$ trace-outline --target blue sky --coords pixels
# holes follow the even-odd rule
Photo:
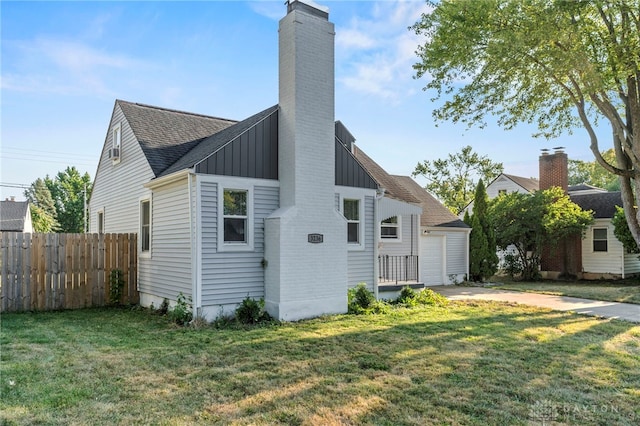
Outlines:
[[[124,100],[239,120],[277,103],[277,22],[285,13],[284,0],[273,1],[123,2],[1,2],[1,184],[29,184],[39,177],[53,176],[70,164],[94,177],[115,99]],[[537,178],[539,149],[564,145],[570,158],[592,161],[586,131],[577,128],[574,135],[548,141],[531,138],[532,128],[523,126],[508,132],[490,124],[487,128],[467,130],[465,124],[435,123],[431,115],[434,105],[430,100],[432,94],[421,90],[428,81],[413,79],[414,52],[421,40],[407,29],[428,9],[423,1],[318,1],[329,7],[330,19],[336,26],[336,118],[342,121],[356,138],[358,145],[391,174],[410,175],[418,161],[443,158],[469,144],[479,153],[504,164],[506,173]],[[1,200],[12,195],[23,200],[23,189],[1,186]]]

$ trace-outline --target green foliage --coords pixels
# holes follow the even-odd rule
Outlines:
[[[353,314],[385,314],[390,312],[391,308],[387,302],[376,300],[374,294],[367,288],[366,283],[360,283],[355,287],[348,289],[348,313]]]
[[[179,325],[186,325],[193,319],[192,310],[190,299],[189,303],[181,291],[178,295],[175,306],[169,310],[167,315],[171,321]]]
[[[624,210],[620,207],[616,205],[616,212],[612,220],[614,227],[614,234],[618,240],[622,243],[627,253],[640,253],[640,249],[637,242],[633,237],[629,228],[628,223],[625,216]]]
[[[24,193],[25,197],[29,201],[32,221],[35,232],[39,232],[44,233],[53,232],[57,229],[59,225],[56,219],[56,209],[50,192],[43,179],[37,178]]]
[[[158,314],[163,316],[168,314],[169,308],[169,303],[168,299],[164,298],[163,301],[157,311]]]
[[[637,95],[640,90],[640,45],[638,1],[587,1],[507,0],[501,1],[480,0],[476,1],[430,1],[431,7],[412,28],[425,42],[417,49],[418,61],[414,66],[417,77],[429,77],[425,89],[435,94],[431,102],[442,101],[433,113],[434,119],[484,126],[489,116],[506,130],[522,123],[535,125],[538,129],[537,136],[552,138],[578,127],[584,128],[589,136],[588,143],[598,163],[609,172],[619,176],[621,190],[625,198],[635,197],[636,205],[640,205],[640,192],[633,193],[633,179],[640,167],[640,157],[632,153],[640,151],[640,133],[637,129],[640,118],[640,106]],[[604,124],[610,124],[615,161],[602,155],[595,126]],[[640,243],[640,225],[635,217],[630,227],[634,239]]]
[[[471,146],[462,147],[461,153],[449,154],[448,158],[431,161],[427,160],[417,164],[412,175],[425,177],[428,181],[425,188],[439,198],[447,208],[457,215],[470,201],[478,178],[491,181],[503,171],[503,165],[499,163],[494,163],[486,156],[481,156],[473,151]]]
[[[110,285],[109,290],[109,298],[110,304],[114,305],[118,305],[120,304],[125,284],[124,275],[123,271],[118,269],[114,269],[110,271],[109,282]]]
[[[79,171],[74,167],[67,167],[63,172],[59,172],[53,180],[47,175],[43,181],[50,193],[55,211],[55,218],[60,225],[53,230],[63,233],[80,233],[84,231],[84,211],[85,199],[84,192],[86,187],[87,195],[87,203],[91,195],[92,185],[90,177],[88,173],[81,175]],[[36,182],[31,186],[35,187]]]
[[[559,188],[555,187],[550,189],[536,192],[532,195],[517,193],[506,194],[491,200],[488,213],[495,232],[497,246],[504,250],[512,244],[515,248],[522,267],[522,278],[528,280],[538,280],[541,251],[546,244],[554,245],[560,240],[571,235],[580,235],[593,220],[591,211],[584,212]]]
[[[512,278],[522,275],[524,270],[523,264],[517,254],[509,253],[504,256],[504,272],[508,274]]]
[[[265,304],[264,299],[256,300],[247,296],[238,307],[235,312],[236,319],[243,324],[254,324],[272,320],[268,313],[264,310]]]
[[[496,245],[495,234],[487,216],[488,206],[488,198],[484,184],[481,178],[477,185],[474,198],[473,213],[469,220],[472,228],[469,243],[469,272],[471,281],[483,281],[492,276],[497,272],[499,260],[496,251]]]
[[[407,286],[402,289],[399,296],[394,303],[410,307],[413,307],[422,305],[439,306],[447,306],[449,302],[445,297],[435,292],[431,289],[424,289],[420,291],[416,291]]]
[[[568,164],[568,171],[569,185],[587,184],[610,191],[620,191],[620,183],[618,176],[608,171],[596,161],[590,161],[573,160],[569,159]],[[613,148],[601,153],[603,158],[611,164],[615,164],[615,154]]]

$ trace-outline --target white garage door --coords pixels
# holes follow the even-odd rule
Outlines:
[[[423,282],[427,285],[440,285],[444,284],[444,265],[445,261],[444,257],[445,236],[431,235],[426,235],[421,237],[421,254],[420,258],[422,277]]]

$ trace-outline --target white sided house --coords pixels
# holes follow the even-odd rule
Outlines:
[[[241,121],[236,121],[116,100],[96,175],[90,205],[91,230],[101,232],[138,232],[139,257],[138,280],[141,304],[158,306],[165,299],[175,301],[180,293],[191,298],[194,313],[209,319],[230,314],[244,298],[264,298],[267,311],[277,319],[292,320],[347,311],[347,289],[363,281],[377,293],[379,280],[378,263],[381,220],[393,216],[414,215],[416,222],[423,212],[421,206],[400,199],[385,207],[383,185],[359,162],[354,153],[353,136],[334,116],[334,28],[324,8],[298,0],[290,0],[279,28],[279,103]],[[418,239],[418,229],[414,229],[413,239]],[[418,275],[411,280],[421,284]]]

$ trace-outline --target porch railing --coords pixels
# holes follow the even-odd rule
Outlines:
[[[399,282],[409,282],[413,281],[417,282],[418,278],[418,255],[401,255],[399,256],[383,255],[378,256],[379,269],[379,283],[387,283],[392,282],[397,284]]]

